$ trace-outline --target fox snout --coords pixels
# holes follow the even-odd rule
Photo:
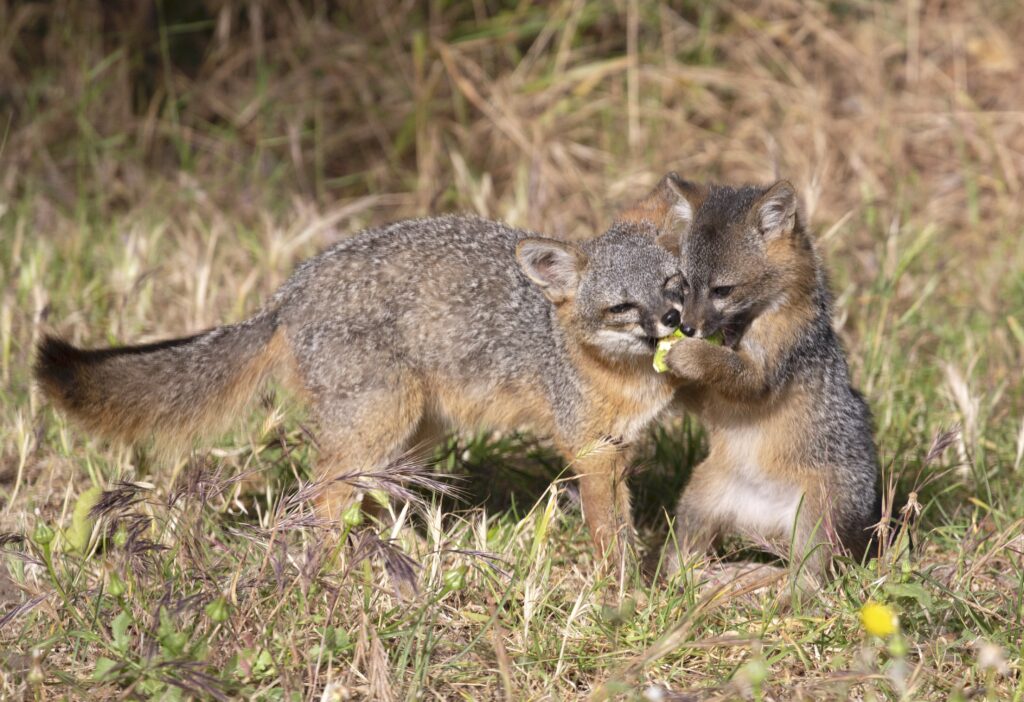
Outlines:
[[[689,298],[684,306],[681,314],[679,327],[682,333],[688,337],[706,338],[712,336],[723,327],[723,317],[707,300],[697,301]]]
[[[655,328],[653,336],[657,338],[661,338],[669,335],[679,328],[681,320],[681,311],[678,307],[671,305],[665,310],[659,316],[655,318]]]
[[[703,338],[711,337],[724,327],[720,324],[710,324],[706,322],[702,324],[689,324],[684,322],[678,327],[684,336],[690,337]]]
[[[675,328],[679,327],[681,318],[680,311],[674,308],[672,308],[664,314],[661,319],[661,324],[674,330]]]

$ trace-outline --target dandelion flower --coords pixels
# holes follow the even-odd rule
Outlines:
[[[893,610],[886,605],[869,601],[863,605],[860,611],[860,618],[862,626],[869,634],[882,638],[886,638],[896,633],[899,628],[899,619]]]

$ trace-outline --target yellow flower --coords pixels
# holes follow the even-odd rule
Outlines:
[[[869,634],[882,638],[890,637],[899,630],[899,619],[895,612],[886,605],[869,601],[863,605],[860,611],[860,618],[862,626]]]

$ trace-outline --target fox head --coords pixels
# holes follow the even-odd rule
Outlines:
[[[769,187],[702,185],[685,181],[672,172],[662,180],[648,198],[621,215],[624,220],[648,219],[658,229],[660,242],[678,252],[684,297],[680,329],[688,336],[709,337],[721,331],[727,345],[734,347],[751,321],[765,310],[785,303],[788,297],[810,297],[815,283],[814,250],[806,229],[795,189],[786,181],[780,181]]]
[[[679,326],[682,303],[681,278],[677,258],[656,243],[653,237],[638,236],[614,228],[597,238],[578,244],[543,238],[527,238],[518,243],[516,254],[518,263],[526,275],[558,309],[559,317],[568,332],[583,344],[613,358],[653,354],[658,338],[669,335]]]

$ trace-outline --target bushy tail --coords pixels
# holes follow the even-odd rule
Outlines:
[[[53,337],[46,337],[39,345],[35,376],[45,395],[56,405],[88,429],[104,437],[131,442],[152,436],[161,447],[172,447],[225,429],[288,351],[274,313],[262,313],[243,323],[216,328],[190,337],[144,345],[84,350]]]

